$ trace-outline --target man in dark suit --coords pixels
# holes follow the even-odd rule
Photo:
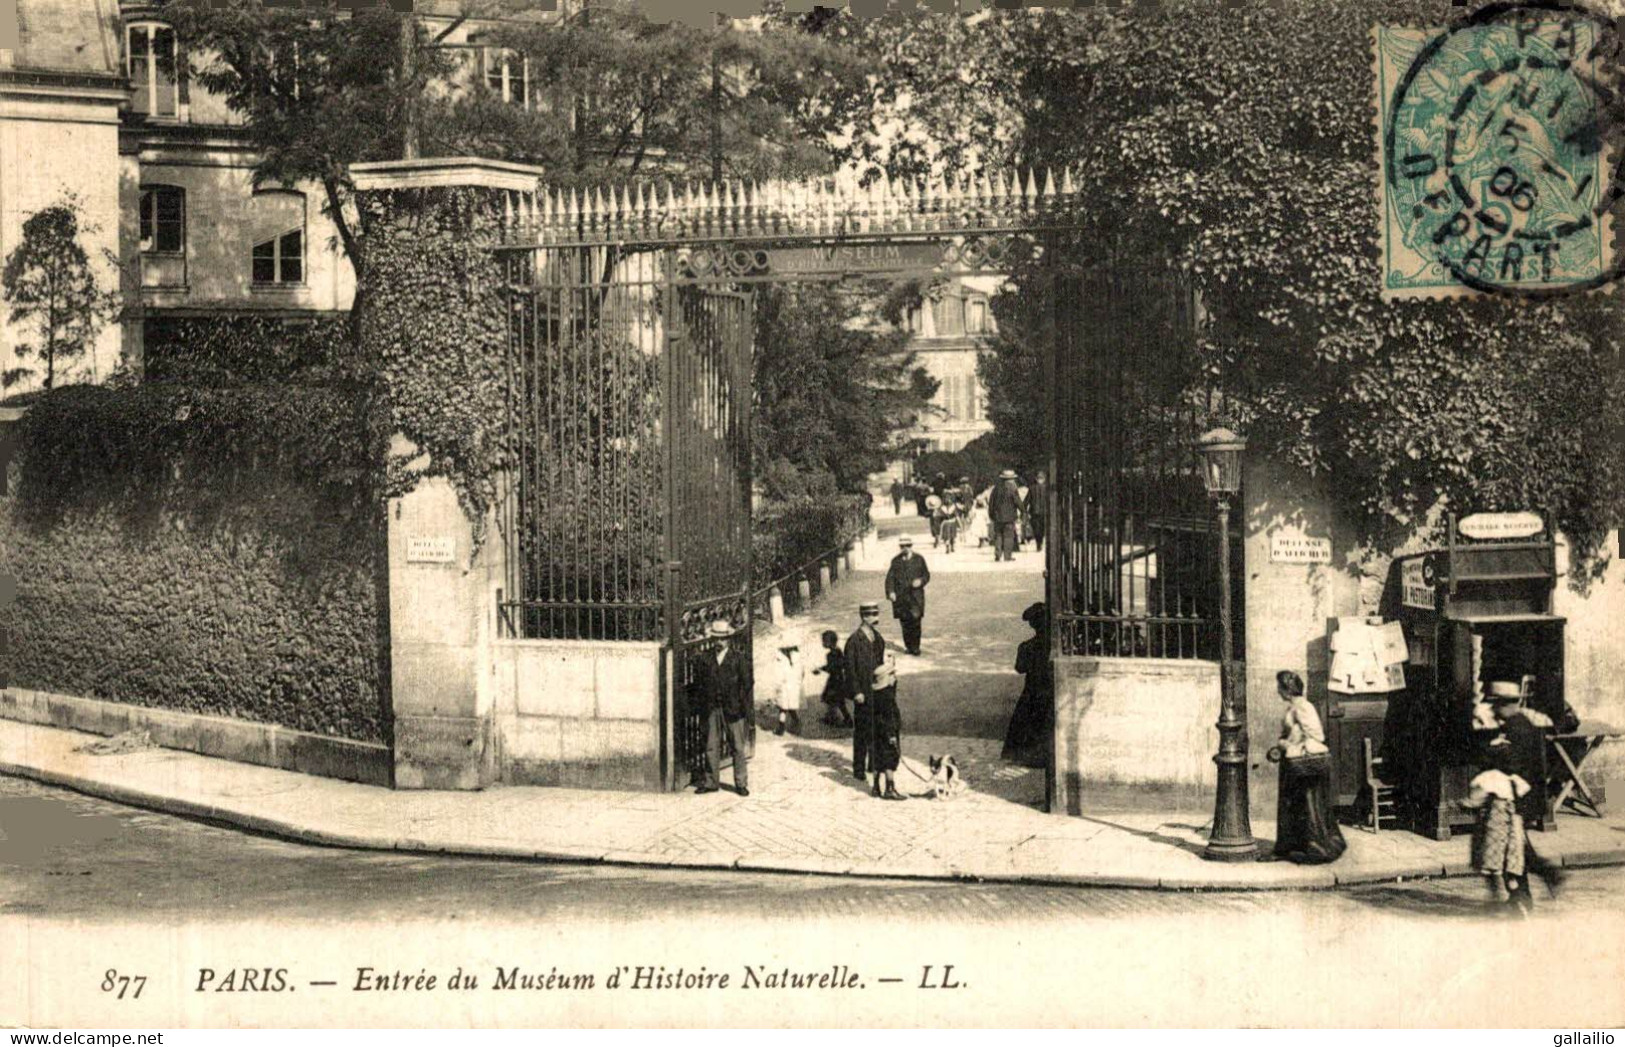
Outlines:
[[[1003,471],[991,494],[989,509],[995,537],[995,560],[1012,561],[1016,543],[1016,521],[1021,513],[1022,503],[1015,472],[1007,469]]]
[[[901,516],[901,505],[905,491],[904,486],[900,478],[894,478],[890,487],[890,495],[894,508],[894,515]]]
[[[871,601],[860,603],[860,625],[847,640],[844,650],[850,684],[854,699],[853,756],[853,776],[866,781],[869,768],[869,746],[873,729],[872,717],[875,670],[884,662],[886,643],[878,631],[880,610],[878,602]]]
[[[903,535],[899,540],[900,551],[892,560],[885,579],[885,594],[892,605],[893,615],[901,624],[905,649],[912,655],[920,655],[921,628],[925,607],[925,586],[930,582],[930,572],[923,558],[913,553],[911,536]]]
[[[1048,510],[1046,477],[1044,471],[1037,471],[1035,480],[1029,487],[1025,506],[1028,529],[1035,541],[1037,550],[1042,551],[1047,528]]]
[[[724,732],[729,737],[734,751],[733,774],[736,793],[748,797],[748,730],[753,704],[749,680],[743,658],[728,642],[735,633],[731,623],[725,620],[716,620],[709,625],[707,636],[719,643],[715,652],[696,655],[694,687],[699,706],[705,713],[707,724],[707,762],[704,777],[695,792],[706,793],[718,791]]]

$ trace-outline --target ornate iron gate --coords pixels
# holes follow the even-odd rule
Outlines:
[[[1055,476],[1048,587],[1060,654],[1216,658],[1216,578],[1207,505],[1191,446],[1202,411],[1191,398],[1191,296],[1172,275],[1114,268],[1078,273],[1048,264],[1048,249],[1075,236],[1084,199],[1069,174],[996,172],[971,180],[861,186],[849,181],[618,188],[609,193],[544,192],[529,216],[508,226],[502,248],[510,293],[507,438],[511,464],[500,505],[507,569],[500,617],[511,636],[661,642],[667,650],[662,771],[668,789],[702,757],[704,729],[689,697],[692,659],[709,653],[706,623],[724,617],[740,629],[747,665],[751,651],[750,423],[752,335],[751,284],[860,276],[924,276],[1003,272],[1034,264],[1049,272],[1055,334],[1048,339]]]
[[[1218,576],[1214,513],[1205,493],[1194,443],[1209,413],[1195,351],[1195,301],[1189,285],[1173,270],[1113,266],[1053,274],[1056,318],[1051,380],[1056,508],[1048,573],[1060,654],[1218,660]]]

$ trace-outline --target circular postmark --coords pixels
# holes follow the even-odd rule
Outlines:
[[[1480,291],[1540,296],[1588,290],[1615,279],[1609,214],[1621,191],[1611,171],[1605,134],[1607,105],[1619,96],[1598,80],[1617,41],[1612,21],[1563,0],[1489,5],[1450,28],[1424,36],[1388,101],[1384,126],[1386,223],[1423,278],[1452,281]]]

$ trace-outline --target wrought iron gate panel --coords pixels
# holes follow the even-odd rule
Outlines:
[[[1217,567],[1213,519],[1193,444],[1204,419],[1194,333],[1194,300],[1188,285],[1174,272],[1112,267],[1054,274],[1056,316],[1053,384],[1056,464],[1058,577],[1050,585],[1062,655],[1217,659]]]
[[[663,638],[664,512],[662,345],[658,308],[659,256],[638,254],[610,268],[605,251],[540,250],[509,256],[510,293],[508,403],[512,466],[502,504],[501,521],[507,546],[506,624],[513,634],[527,638],[655,640]]]
[[[751,676],[753,637],[749,600],[751,569],[750,491],[750,427],[753,296],[710,284],[672,281],[668,287],[667,354],[671,412],[669,541],[677,567],[673,592],[682,594],[677,628],[670,637],[675,677],[674,770],[696,776],[705,757],[706,724],[693,699],[694,659],[715,656],[715,642],[704,637],[712,620],[727,620],[743,632],[733,643]],[[732,761],[731,743],[724,739],[724,763]]]
[[[697,277],[671,249],[573,245],[504,252],[510,306],[506,429],[511,466],[502,480],[499,521],[506,553],[505,588],[499,604],[506,632],[520,638],[656,641],[667,647],[672,701],[664,706],[666,780],[695,767],[705,752],[704,725],[692,699],[693,659],[715,653],[705,628],[720,617],[742,630],[734,644],[749,667],[752,639],[747,602],[751,575],[750,486],[750,425],[753,299],[722,281]]]

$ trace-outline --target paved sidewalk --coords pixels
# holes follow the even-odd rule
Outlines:
[[[161,749],[102,756],[79,751],[96,736],[0,720],[0,770],[127,803],[315,843],[365,848],[591,862],[730,868],[887,877],[982,879],[1173,888],[1317,888],[1398,878],[1468,874],[1468,838],[1439,843],[1410,833],[1346,830],[1349,852],[1332,867],[1204,862],[1204,812],[1098,812],[1076,819],[1042,813],[1043,772],[1004,764],[998,759],[1003,730],[1021,685],[1012,668],[1015,645],[1029,633],[1018,614],[1040,591],[1040,557],[1029,550],[1013,564],[994,564],[988,550],[933,553],[926,538],[923,550],[933,570],[921,658],[902,657],[900,692],[906,762],[897,779],[909,802],[877,802],[850,773],[850,735],[818,724],[821,705],[810,693],[801,737],[759,730],[749,797],[502,787],[471,793],[394,791]],[[857,602],[881,597],[882,568],[894,549],[870,539],[868,554],[808,616],[763,630],[757,658],[771,660],[774,636],[784,630],[803,636],[828,626],[845,635],[855,626]],[[1561,816],[1560,831],[1536,834],[1537,847],[1570,865],[1625,864],[1625,820]],[[954,752],[970,790],[951,802],[928,799],[920,777],[930,752]],[[1267,847],[1274,825],[1254,821],[1255,834]]]
[[[79,751],[94,735],[0,721],[0,771],[127,803],[312,843],[362,848],[586,862],[730,868],[882,877],[945,878],[1176,888],[1319,888],[1397,878],[1468,874],[1466,837],[1440,843],[1406,832],[1367,833],[1346,829],[1350,850],[1332,867],[1204,863],[1198,818],[1139,812],[1061,819],[1001,796],[997,786],[947,802],[916,798],[900,804],[872,800],[848,777],[845,762],[817,742],[764,740],[753,770],[752,796],[631,793],[508,787],[472,793],[392,791],[161,749],[98,757]],[[1563,816],[1559,832],[1536,834],[1537,847],[1572,866],[1625,863],[1625,822]],[[990,741],[970,758],[972,766],[987,765],[996,754]],[[1267,841],[1274,826],[1255,822],[1255,834]]]

